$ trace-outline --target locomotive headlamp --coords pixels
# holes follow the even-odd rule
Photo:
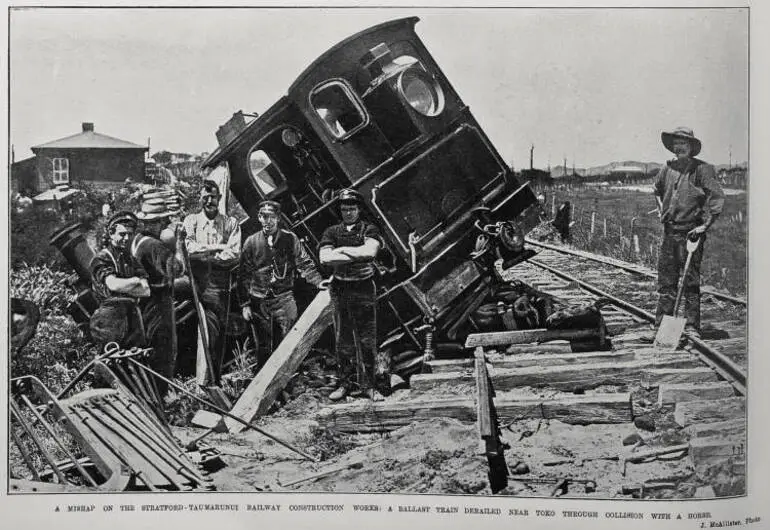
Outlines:
[[[426,116],[437,116],[443,111],[444,105],[444,95],[437,81],[421,68],[417,66],[413,66],[400,74],[398,82],[398,89],[401,95],[409,104],[416,111]]]
[[[282,131],[281,136],[282,141],[287,147],[292,148],[296,146],[301,140],[301,135],[295,130],[291,128],[287,128]]]

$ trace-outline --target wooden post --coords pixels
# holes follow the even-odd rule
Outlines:
[[[603,236],[606,240],[607,236],[607,220],[608,219],[604,218],[603,223]]]
[[[637,260],[641,261],[640,250],[640,246],[638,234],[634,234],[633,236],[634,248]]]
[[[592,210],[591,215],[590,235],[592,239],[594,234],[595,228],[596,212]]]
[[[554,218],[555,218],[556,214],[556,194],[554,191],[554,194],[552,196],[552,200],[551,217]]]
[[[332,313],[330,297],[328,290],[321,290],[299,318],[237,401],[231,413],[249,422],[266,413],[280,392],[287,384],[320,336],[332,323]],[[246,427],[228,417],[226,424],[230,432],[240,432]]]

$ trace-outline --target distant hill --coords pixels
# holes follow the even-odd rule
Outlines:
[[[614,168],[622,166],[631,166],[641,168],[647,172],[653,172],[659,170],[663,165],[663,163],[657,162],[644,162],[628,160],[622,161],[615,161],[604,165],[585,168],[586,167],[575,167],[574,172],[581,176],[586,176],[605,175],[610,173]],[[560,165],[551,168],[551,175],[554,179],[572,175],[574,169],[570,166],[565,167]],[[748,165],[747,161],[731,165],[733,168],[738,167],[746,169]],[[729,164],[720,164],[715,166],[717,172],[728,168]]]

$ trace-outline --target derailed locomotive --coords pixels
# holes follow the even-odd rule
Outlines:
[[[472,317],[491,292],[502,284],[493,261],[502,256],[506,267],[527,257],[522,236],[542,220],[543,212],[529,185],[518,181],[415,32],[416,16],[383,23],[348,37],[315,60],[289,88],[286,95],[248,123],[240,111],[216,132],[219,146],[203,163],[207,169],[226,164],[231,178],[230,190],[250,218],[242,224],[245,237],[257,230],[257,204],[265,198],[281,202],[284,226],[297,234],[314,257],[324,229],[340,220],[335,192],[344,188],[356,188],[364,197],[363,218],[379,227],[386,243],[377,256],[378,326],[381,342],[421,350],[427,345],[419,330],[429,330],[432,341],[456,342],[479,327]]]

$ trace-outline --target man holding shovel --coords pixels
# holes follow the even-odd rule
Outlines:
[[[661,169],[655,179],[654,191],[664,232],[659,254],[658,271],[658,285],[659,297],[656,315],[656,326],[660,326],[666,315],[674,315],[679,281],[684,267],[688,265],[687,270],[682,278],[686,320],[685,333],[698,339],[700,331],[700,271],[706,233],[723,210],[724,196],[713,166],[694,157],[701,151],[701,143],[690,128],[678,127],[674,131],[661,133],[662,144],[677,156]]]

